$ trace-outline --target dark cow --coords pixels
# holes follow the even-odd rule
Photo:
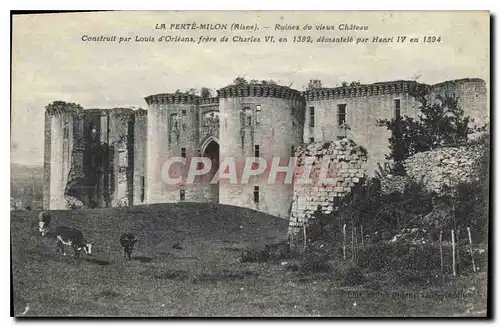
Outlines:
[[[76,229],[63,226],[58,226],[55,230],[54,234],[56,238],[57,242],[56,247],[56,254],[61,250],[63,255],[67,255],[64,250],[64,245],[68,245],[72,247],[74,251],[75,259],[80,257],[81,250],[83,250],[85,254],[92,255],[92,246],[95,242],[89,242],[84,239],[82,232]]]
[[[51,220],[51,216],[49,212],[43,211],[39,214],[38,218],[39,224],[39,233],[43,236],[45,236],[48,232],[48,228],[50,224]]]
[[[129,233],[123,233],[120,238],[120,243],[121,245],[124,249],[124,257],[128,258],[130,261],[132,250],[133,252],[134,244],[139,241],[138,240],[133,234]]]

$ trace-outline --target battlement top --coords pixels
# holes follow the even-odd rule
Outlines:
[[[243,85],[230,85],[220,89],[217,92],[219,98],[251,97],[264,97],[281,98],[295,100],[303,100],[302,92],[299,91],[286,86],[283,86],[275,84],[270,85],[254,84],[245,84]]]
[[[145,97],[145,100],[148,105],[169,104],[198,104],[200,97],[196,95],[192,94],[174,93],[162,93],[160,94],[152,95]]]
[[[68,113],[75,115],[81,115],[84,109],[80,106],[80,105],[72,103],[68,103],[61,101],[54,101],[45,107],[46,111],[44,112],[48,115],[59,115],[63,114]]]
[[[134,114],[137,116],[147,116],[147,110],[140,108],[136,110],[135,109]]]
[[[463,78],[461,79],[449,80],[432,85],[432,87],[440,87],[450,85],[462,84],[469,83],[480,84],[484,85],[486,84],[484,80],[479,78]]]
[[[399,81],[380,82],[369,84],[364,84],[350,85],[332,88],[322,88],[305,91],[304,94],[305,98],[309,101],[342,98],[360,97],[377,95],[392,94],[397,94],[408,93],[413,88],[419,85],[421,86],[428,87],[428,85],[419,83],[415,81],[403,80],[397,80]]]
[[[299,91],[286,86],[275,84],[232,84],[217,90],[217,97],[203,98],[197,95],[184,93],[166,93],[151,95],[145,98],[148,105],[155,104],[186,104],[203,105],[218,104],[221,99],[226,98],[249,97],[268,97],[290,99],[301,101],[315,101],[340,98],[346,98],[372,96],[391,94],[403,94],[408,93],[413,89],[419,87],[427,89],[430,91],[434,88],[463,83],[470,83],[485,84],[484,80],[477,78],[465,78],[447,81],[432,85],[421,83],[414,80],[401,80],[378,82],[367,84],[356,84],[330,88],[321,88],[304,91]]]

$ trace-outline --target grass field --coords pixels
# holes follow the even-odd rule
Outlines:
[[[54,211],[51,226],[64,225],[81,229],[89,241],[95,241],[92,257],[85,257],[78,266],[71,257],[58,257],[55,253],[55,240],[41,237],[37,232],[37,212],[11,212],[12,264],[15,316],[224,316],[435,316],[486,315],[486,274],[449,278],[440,283],[402,285],[388,275],[365,274],[368,282],[355,288],[342,286],[338,279],[328,274],[314,274],[305,276],[288,270],[279,263],[240,263],[238,259],[244,248],[282,241],[286,236],[287,221],[247,209],[223,205],[184,203],[129,207],[125,208],[72,211]],[[131,261],[125,259],[119,243],[120,234],[126,231],[134,233],[140,240]],[[371,289],[372,280],[377,280],[377,290]],[[182,249],[171,248],[178,241]]]

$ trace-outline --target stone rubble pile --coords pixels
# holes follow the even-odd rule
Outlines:
[[[367,159],[366,151],[361,147],[357,146],[352,140],[343,139],[332,142],[307,144],[298,148],[295,154],[297,158],[297,167],[294,182],[294,192],[289,225],[289,232],[295,234],[301,231],[303,225],[308,222],[320,205],[324,214],[328,214],[338,210],[335,206],[335,200],[343,198],[351,191],[352,187],[367,177],[364,167]],[[478,160],[483,152],[481,146],[446,147],[416,154],[405,162],[407,176],[386,175],[381,181],[382,192],[387,194],[393,192],[403,192],[405,188],[411,181],[422,182],[428,190],[442,193],[446,187],[454,187],[459,183],[470,182],[477,177],[475,172]],[[332,183],[322,183],[319,177],[321,169],[323,163],[328,163],[328,176]],[[307,162],[312,162],[309,183],[301,183],[297,181],[303,180]]]

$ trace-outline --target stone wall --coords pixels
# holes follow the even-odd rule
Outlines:
[[[179,163],[172,164],[168,172],[166,163],[172,158],[185,157],[187,161],[194,156],[199,156],[199,128],[198,124],[199,114],[197,108],[199,97],[194,95],[174,94],[157,94],[145,98],[148,105],[147,124],[147,149],[146,154],[147,158],[146,183],[146,203],[173,203],[181,201],[182,196],[187,201],[200,201],[201,191],[198,185],[185,185],[181,182],[168,184],[165,181],[167,176],[174,179],[187,175],[186,166]]]
[[[331,142],[310,144],[299,147],[296,153],[297,161],[296,175],[294,180],[293,199],[290,218],[289,233],[297,233],[303,225],[307,223],[320,205],[325,215],[339,209],[335,207],[335,201],[349,194],[353,186],[362,181],[366,176],[365,168],[367,157],[366,151],[349,139],[346,138]],[[306,171],[310,171],[310,180],[305,183],[300,183],[307,175]],[[327,171],[326,177],[330,180],[321,178],[321,167]]]
[[[240,87],[232,86],[219,90],[220,126],[220,158],[223,166],[225,158],[234,158],[236,165],[236,173],[238,181],[240,181],[246,158],[260,157],[267,163],[267,169],[261,175],[251,177],[247,183],[230,184],[227,179],[220,181],[219,190],[219,203],[250,208],[286,219],[289,215],[293,191],[292,184],[285,181],[286,173],[277,174],[275,182],[269,182],[269,177],[274,158],[280,158],[279,167],[288,166],[292,155],[292,149],[301,144],[303,131],[304,104],[299,92],[286,87],[276,86],[269,87],[255,86]]]
[[[111,197],[111,207],[124,206],[132,205],[132,192],[130,186],[133,182],[133,166],[131,164],[133,157],[133,148],[134,150],[133,135],[134,131],[133,124],[134,114],[132,109],[121,108],[111,109],[109,121],[110,126],[109,131],[109,136],[110,145],[113,149],[113,157],[112,159],[114,179],[113,191]]]
[[[46,123],[48,122],[48,126],[46,125],[46,129],[45,150],[50,152],[45,156],[44,171],[44,179],[49,182],[44,187],[44,208],[49,209],[67,209],[65,198],[66,187],[71,170],[74,164],[73,141],[73,123],[76,113],[80,109],[72,104],[60,103],[55,102],[47,107],[46,114]]]
[[[385,128],[376,126],[377,119],[394,117],[397,105],[401,115],[417,116],[419,104],[410,96],[411,88],[418,85],[428,88],[432,94],[455,93],[464,112],[480,122],[489,122],[489,108],[486,83],[479,79],[463,79],[431,85],[420,84],[414,81],[397,81],[312,90],[303,92],[279,85],[264,86],[260,85],[229,86],[218,90],[217,97],[203,99],[197,95],[175,94],[156,94],[145,98],[149,109],[147,115],[133,115],[127,109],[93,110],[86,110],[86,122],[90,117],[97,130],[100,146],[109,146],[109,157],[102,157],[102,165],[88,171],[98,171],[99,180],[83,192],[90,193],[99,206],[145,203],[179,202],[182,196],[185,201],[215,201],[254,209],[284,218],[289,217],[295,189],[288,184],[279,183],[271,185],[265,180],[252,180],[246,185],[218,185],[215,193],[212,185],[182,185],[166,186],[162,181],[162,166],[169,158],[185,154],[186,158],[205,155],[204,150],[212,141],[220,146],[220,161],[229,156],[237,159],[238,170],[246,158],[254,156],[256,146],[260,146],[260,154],[270,166],[272,157],[280,157],[280,166],[286,165],[295,146],[311,143],[311,139],[320,143],[346,136],[367,150],[369,154],[363,165],[366,174],[371,177],[388,152],[388,132]],[[65,204],[63,188],[67,183],[67,178],[82,160],[80,154],[72,148],[71,134],[77,125],[65,132],[65,126],[73,123],[64,115],[65,109],[56,106],[45,117],[44,208],[64,208]],[[339,105],[346,105],[346,122],[351,129],[345,132],[339,128]],[[131,117],[131,121],[117,119],[119,111]],[[413,174],[426,176],[429,172],[418,168]],[[315,122],[311,125],[311,108],[315,108]],[[458,167],[469,167],[463,161]],[[451,178],[443,174],[442,181]],[[259,201],[255,201],[257,188]],[[63,134],[71,137],[65,141]],[[85,138],[89,137],[85,128]]]
[[[51,209],[50,202],[51,178],[51,168],[52,164],[51,159],[52,129],[51,125],[52,119],[51,115],[47,112],[45,112],[44,119],[44,157],[43,180],[43,209],[47,210]]]
[[[146,156],[147,134],[147,110],[140,109],[135,111],[134,136],[134,160],[133,164],[134,168],[133,188],[133,204],[145,204],[146,180],[146,162],[147,158]]]
[[[338,139],[338,137],[346,136],[368,150],[369,154],[366,167],[368,174],[372,176],[377,168],[377,163],[385,160],[385,155],[389,153],[388,140],[390,133],[385,127],[380,127],[376,124],[378,119],[391,119],[395,117],[397,105],[402,116],[416,117],[418,110],[418,103],[409,94],[410,90],[416,86],[417,82],[405,81],[391,82],[377,83],[370,85],[340,87],[331,89],[324,89],[309,91],[305,93],[307,99],[304,132],[304,143],[310,143],[311,139],[317,142],[324,142]],[[345,123],[349,126],[350,130],[345,131],[340,128],[339,119],[339,106],[345,106]],[[314,109],[314,123],[311,127],[311,113]]]
[[[306,104],[306,110],[303,141],[309,144],[311,139],[318,142],[333,140],[340,136],[347,136],[368,150],[369,154],[366,168],[369,175],[373,176],[379,162],[385,161],[385,155],[389,153],[388,140],[390,133],[387,129],[376,125],[377,119],[391,119],[395,117],[396,107],[398,103],[401,116],[417,117],[421,104],[410,95],[415,87],[423,87],[429,90],[430,101],[435,101],[437,95],[443,95],[448,94],[457,96],[459,105],[464,110],[464,114],[469,116],[475,120],[475,125],[481,126],[489,122],[489,109],[486,84],[483,80],[475,78],[469,78],[442,82],[438,84],[432,85],[421,84],[414,81],[399,81],[375,83],[370,85],[347,86],[343,87],[319,89],[305,92]],[[345,105],[345,121],[351,130],[345,131],[341,130],[338,122],[339,116],[339,105]],[[314,107],[314,123],[311,127],[311,112]]]
[[[438,94],[442,95],[446,94],[455,95],[458,99],[459,106],[464,110],[464,114],[474,119],[474,125],[479,127],[490,122],[489,109],[489,100],[487,94],[487,89],[485,81],[475,78],[467,78],[463,79],[448,81],[433,85],[431,88],[431,96],[435,97]]]
[[[423,182],[429,190],[440,192],[445,184],[451,188],[459,183],[470,182],[474,176],[474,172],[478,161],[481,155],[481,150],[479,146],[463,146],[461,147],[447,147],[425,152],[418,153],[406,161],[406,167],[407,175],[414,180]]]
[[[406,186],[411,182],[422,182],[429,191],[440,193],[447,187],[453,187],[460,183],[464,183],[471,182],[475,175],[478,160],[482,153],[482,148],[478,145],[467,145],[469,146],[451,147],[445,147],[429,151],[418,153],[406,160],[405,165],[407,176],[398,176],[386,175],[381,181],[382,193],[402,192]]]

